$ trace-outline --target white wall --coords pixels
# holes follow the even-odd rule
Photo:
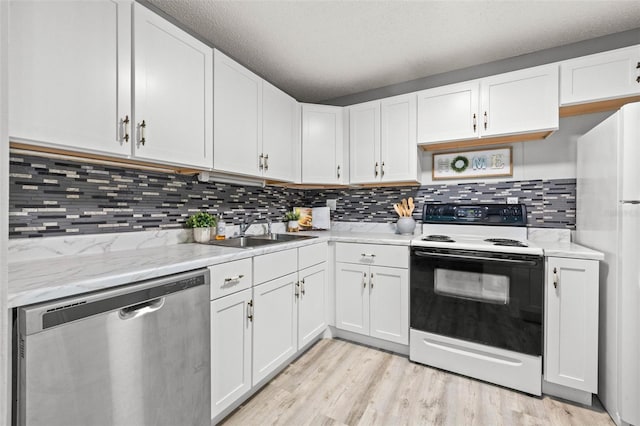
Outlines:
[[[513,148],[513,177],[509,178],[502,177],[481,179],[487,182],[495,181],[576,178],[576,148],[577,138],[601,122],[614,112],[598,113],[560,119],[559,130],[544,140],[530,141],[511,144]],[[422,185],[443,184],[454,184],[472,182],[478,182],[479,179],[437,181],[432,181],[432,152],[423,152],[422,157],[422,176],[421,181]]]
[[[10,353],[9,312],[7,306],[7,254],[8,232],[8,171],[9,167],[8,152],[7,114],[8,110],[7,99],[7,41],[8,37],[7,18],[7,1],[0,1],[0,424],[10,424],[9,400],[10,396]]]

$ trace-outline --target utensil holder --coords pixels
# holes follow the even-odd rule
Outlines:
[[[397,222],[396,229],[399,234],[413,235],[416,225],[416,220],[412,217],[400,217]]]

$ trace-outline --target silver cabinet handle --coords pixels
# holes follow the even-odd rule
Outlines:
[[[638,75],[637,79],[636,77],[636,82],[639,83],[640,83],[640,75]],[[640,71],[640,62],[638,62],[636,68],[637,69],[639,69]]]
[[[370,275],[370,288],[373,289],[374,287],[374,280],[373,282],[374,275],[372,272]]]
[[[269,167],[268,162],[269,157],[267,153],[264,157],[264,170],[267,171],[268,171]]]
[[[484,113],[484,128],[486,131],[488,124],[488,115],[486,111]]]
[[[294,292],[295,297],[298,298],[300,296],[299,291],[300,287],[300,283],[299,281],[295,283],[295,287]]]
[[[363,278],[362,282],[363,284],[363,288],[366,288],[367,275],[365,271],[363,274]]]
[[[263,170],[264,168],[264,156],[265,155],[261,154],[259,156],[259,170]]]
[[[147,125],[145,120],[144,120],[139,124],[140,136],[140,144],[144,146],[146,142],[146,138],[145,131]]]
[[[341,171],[340,173],[341,168],[339,164],[337,167],[337,178],[340,179],[341,175]]]
[[[385,173],[384,168],[385,165],[384,160],[381,164],[381,178],[383,178]]]
[[[305,290],[305,279],[303,278],[301,282],[301,294],[304,295],[305,295],[306,291]]]
[[[376,255],[375,254],[367,253],[361,253],[361,256],[364,257],[376,257]]]
[[[559,278],[557,272],[557,268],[554,268],[553,271],[553,284],[555,289],[557,289],[559,282]]]
[[[233,277],[228,277],[224,279],[225,284],[226,283],[234,281],[238,281],[244,277],[245,276],[241,274]]]
[[[128,143],[130,138],[129,134],[129,130],[130,120],[128,116],[127,114],[122,122],[124,127],[124,133],[123,140]]]
[[[472,118],[473,126],[473,130],[475,134],[477,127],[477,118],[475,113],[474,113]]]
[[[374,168],[374,177],[377,177],[379,173],[378,170],[378,162],[376,162]]]
[[[253,322],[254,317],[253,312],[253,300],[250,300],[247,305],[247,317],[249,320],[249,321]]]

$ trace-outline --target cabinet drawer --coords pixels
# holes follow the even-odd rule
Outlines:
[[[250,288],[252,284],[252,267],[251,258],[249,258],[216,265],[209,267],[211,280],[210,295],[212,300],[234,293],[238,291]]]
[[[292,273],[297,272],[298,262],[297,249],[290,249],[254,257],[255,285]]]
[[[327,257],[328,243],[321,243],[302,247],[298,248],[298,263],[299,261],[298,269],[301,270],[306,268],[326,261]]]
[[[336,243],[336,262],[342,262],[368,265],[385,266],[403,268],[408,268],[408,247],[404,246],[381,245],[371,244],[349,243]]]

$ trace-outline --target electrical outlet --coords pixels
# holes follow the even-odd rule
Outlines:
[[[326,205],[331,211],[335,211],[337,207],[337,200],[335,199],[327,199],[326,201]]]
[[[507,204],[518,204],[518,197],[507,197]]]

